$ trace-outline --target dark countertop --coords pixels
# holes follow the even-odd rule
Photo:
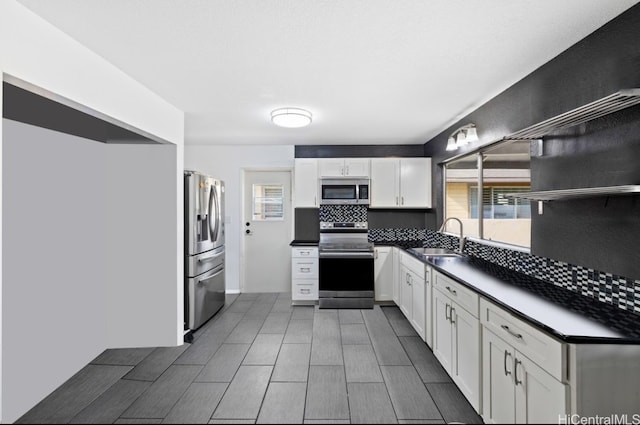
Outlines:
[[[533,325],[568,343],[589,343],[640,344],[640,316],[552,284],[475,257],[430,257],[428,260],[418,255],[414,256],[442,273],[466,286],[520,318]],[[388,243],[383,245],[399,246],[405,249],[412,247],[401,244]]]
[[[291,240],[290,246],[317,246],[319,242],[318,240],[313,240],[315,241],[309,240],[302,240],[296,239],[292,241]]]

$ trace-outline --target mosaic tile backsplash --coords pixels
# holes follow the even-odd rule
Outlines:
[[[471,241],[466,241],[464,252],[469,255],[553,284],[558,286],[615,306],[621,309],[640,313],[640,281],[563,262],[501,247],[496,247]],[[457,249],[459,245],[459,237],[426,229],[424,246]]]
[[[365,205],[321,205],[319,209],[319,222],[368,222],[367,208]]]

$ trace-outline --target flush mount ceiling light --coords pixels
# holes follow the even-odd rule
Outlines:
[[[289,128],[300,128],[309,125],[312,121],[312,114],[306,110],[298,108],[281,108],[271,111],[271,119],[273,123],[279,126]]]
[[[458,149],[458,148],[467,144],[478,140],[478,138],[475,124],[471,123],[461,127],[454,131],[448,139],[446,150],[451,151]]]

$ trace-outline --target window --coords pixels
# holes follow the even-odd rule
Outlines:
[[[520,218],[531,219],[531,214],[530,203],[526,200],[516,199],[506,196],[513,193],[530,191],[530,185],[513,187],[504,186],[484,186],[482,203],[483,207],[483,218],[492,219],[515,219]],[[470,214],[471,218],[478,219],[478,187],[469,187],[469,196]]]
[[[269,185],[253,184],[253,220],[260,221],[267,221],[284,220],[284,213],[283,202],[284,190],[283,185]]]
[[[528,201],[512,198],[507,195],[517,192],[525,192],[530,190],[530,141],[508,141],[453,160],[445,165],[445,217],[457,217],[464,223],[464,235],[529,247],[530,245],[531,207]],[[457,223],[450,221],[446,230],[458,234]],[[481,205],[482,217],[479,217],[479,204]]]

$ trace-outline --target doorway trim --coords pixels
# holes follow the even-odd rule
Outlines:
[[[241,215],[239,223],[240,250],[240,259],[239,263],[240,267],[239,280],[239,292],[241,293],[245,292],[245,271],[246,265],[245,244],[244,229],[242,224],[244,220],[246,207],[245,202],[246,197],[245,186],[246,176],[247,172],[286,172],[289,174],[290,188],[289,199],[285,207],[285,213],[291,214],[291,227],[289,230],[289,235],[291,239],[293,236],[293,231],[295,224],[293,214],[293,183],[293,167],[242,167],[241,170],[240,184],[241,192]]]

